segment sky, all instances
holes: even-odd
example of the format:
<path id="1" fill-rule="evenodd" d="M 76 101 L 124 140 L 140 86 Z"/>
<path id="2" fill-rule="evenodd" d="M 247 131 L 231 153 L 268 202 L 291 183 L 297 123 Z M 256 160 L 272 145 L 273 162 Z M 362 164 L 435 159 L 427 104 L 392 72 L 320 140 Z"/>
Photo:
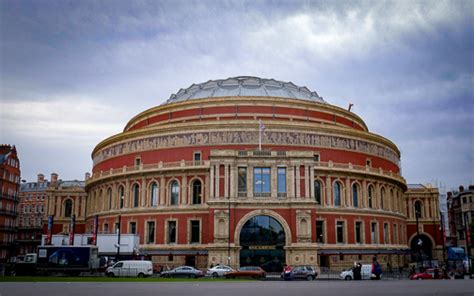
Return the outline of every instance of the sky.
<path id="1" fill-rule="evenodd" d="M 352 111 L 363 118 L 371 131 L 392 140 L 401 150 L 402 173 L 408 183 L 437 184 L 448 190 L 474 183 L 474 1 L 252 1 L 87 1 L 52 1 L 0 0 L 0 143 L 16 144 L 21 163 L 22 179 L 35 182 L 37 173 L 58 173 L 61 179 L 81 179 L 92 169 L 91 152 L 100 141 L 122 131 L 127 121 L 140 112 L 163 103 L 173 93 L 194 83 L 236 76 L 255 76 L 292 82 L 315 91 L 329 103 L 344 108 L 353 103 Z"/>

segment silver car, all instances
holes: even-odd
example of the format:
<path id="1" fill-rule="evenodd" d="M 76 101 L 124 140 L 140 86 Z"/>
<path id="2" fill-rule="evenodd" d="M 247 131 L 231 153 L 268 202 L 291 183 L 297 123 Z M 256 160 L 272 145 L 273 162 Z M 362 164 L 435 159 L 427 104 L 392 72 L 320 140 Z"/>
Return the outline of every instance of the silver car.
<path id="1" fill-rule="evenodd" d="M 167 271 L 165 271 L 161 272 L 160 276 L 163 277 L 167 278 L 174 277 L 180 277 L 195 278 L 202 277 L 204 276 L 204 272 L 193 267 L 189 266 L 181 266 L 174 269 Z"/>
<path id="2" fill-rule="evenodd" d="M 235 270 L 230 267 L 225 265 L 218 265 L 216 266 L 211 268 L 207 270 L 206 275 L 214 278 L 221 277 L 222 277 L 228 272 L 233 271 Z"/>

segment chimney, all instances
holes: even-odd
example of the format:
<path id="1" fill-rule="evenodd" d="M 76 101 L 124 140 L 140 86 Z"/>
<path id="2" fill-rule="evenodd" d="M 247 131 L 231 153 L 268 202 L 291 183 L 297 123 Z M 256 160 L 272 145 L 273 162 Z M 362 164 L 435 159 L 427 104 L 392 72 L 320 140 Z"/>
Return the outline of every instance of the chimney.
<path id="1" fill-rule="evenodd" d="M 464 191 L 464 187 L 462 186 L 463 185 L 459 186 L 459 192 L 463 192 Z"/>
<path id="2" fill-rule="evenodd" d="M 44 181 L 44 175 L 42 174 L 38 174 L 37 177 L 37 182 L 39 183 L 43 183 Z"/>
<path id="3" fill-rule="evenodd" d="M 52 173 L 51 176 L 51 180 L 50 178 L 51 183 L 56 183 L 58 180 L 58 174 L 56 173 Z"/>
<path id="4" fill-rule="evenodd" d="M 90 177 L 90 173 L 88 172 L 86 172 L 85 175 L 85 181 L 87 181 Z"/>

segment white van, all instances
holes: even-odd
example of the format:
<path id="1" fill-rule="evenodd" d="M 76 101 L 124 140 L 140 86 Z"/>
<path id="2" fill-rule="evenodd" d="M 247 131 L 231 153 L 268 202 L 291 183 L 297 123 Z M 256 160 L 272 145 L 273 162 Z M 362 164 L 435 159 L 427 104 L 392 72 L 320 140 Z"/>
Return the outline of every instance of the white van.
<path id="1" fill-rule="evenodd" d="M 110 277 L 114 277 L 118 276 L 125 277 L 144 277 L 153 275 L 153 266 L 151 261 L 137 260 L 123 260 L 125 261 L 120 261 L 116 263 L 112 266 L 107 269 L 105 274 Z"/>
<path id="2" fill-rule="evenodd" d="M 372 273 L 372 264 L 363 264 L 361 267 L 361 276 L 362 280 L 367 280 L 371 279 Z M 354 278 L 353 272 L 352 269 L 348 269 L 350 270 L 345 270 L 341 272 L 340 277 L 341 279 L 348 280 L 353 280 Z"/>

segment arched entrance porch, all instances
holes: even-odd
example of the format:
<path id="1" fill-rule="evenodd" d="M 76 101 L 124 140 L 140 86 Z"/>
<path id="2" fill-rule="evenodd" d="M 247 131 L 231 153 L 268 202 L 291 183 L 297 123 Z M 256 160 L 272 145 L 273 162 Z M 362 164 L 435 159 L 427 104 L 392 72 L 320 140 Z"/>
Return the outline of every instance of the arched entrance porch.
<path id="1" fill-rule="evenodd" d="M 287 226 L 283 219 L 277 219 L 280 217 L 274 213 L 264 212 L 255 213 L 248 215 L 242 219 L 240 224 L 237 228 L 238 233 L 236 233 L 239 240 L 235 242 L 240 245 L 239 260 L 241 266 L 259 266 L 268 272 L 280 272 L 286 261 L 286 254 L 285 247 L 288 241 L 287 233 L 290 232 L 286 230 Z"/>

